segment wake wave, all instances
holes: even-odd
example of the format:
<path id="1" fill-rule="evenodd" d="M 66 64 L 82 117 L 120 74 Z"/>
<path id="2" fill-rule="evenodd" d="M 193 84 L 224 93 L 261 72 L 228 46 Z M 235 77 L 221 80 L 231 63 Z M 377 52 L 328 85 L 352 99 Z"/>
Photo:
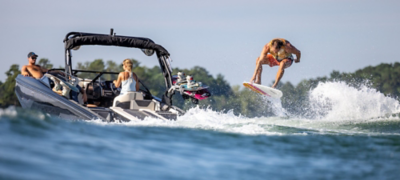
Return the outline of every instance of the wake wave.
<path id="1" fill-rule="evenodd" d="M 298 135 L 321 134 L 350 134 L 379 135 L 383 134 L 392 135 L 400 135 L 400 121 L 399 117 L 380 118 L 364 120 L 347 120 L 311 119 L 272 117 L 249 118 L 242 116 L 235 116 L 232 110 L 226 113 L 214 111 L 210 109 L 204 109 L 197 107 L 189 110 L 187 112 L 184 116 L 180 116 L 176 121 L 168 121 L 152 118 L 147 118 L 142 121 L 138 121 L 111 123 L 100 122 L 100 120 L 96 121 L 90 121 L 98 124 L 105 125 L 128 126 L 160 127 L 175 128 L 184 128 L 204 130 L 208 130 L 226 133 L 230 133 L 250 135 Z"/>
<path id="2" fill-rule="evenodd" d="M 179 117 L 177 121 L 168 121 L 162 122 L 156 119 L 148 119 L 138 122 L 129 122 L 135 125 L 191 128 L 220 131 L 225 132 L 258 135 L 258 134 L 271 135 L 300 134 L 328 132 L 337 133 L 391 133 L 400 134 L 400 120 L 396 113 L 400 113 L 400 104 L 396 99 L 386 96 L 374 89 L 362 86 L 358 89 L 350 86 L 343 82 L 328 82 L 318 84 L 318 86 L 310 91 L 308 95 L 308 101 L 309 105 L 304 107 L 303 111 L 307 111 L 310 114 L 314 114 L 313 118 L 300 117 L 290 114 L 283 108 L 280 100 L 269 99 L 261 95 L 265 103 L 269 102 L 273 111 L 276 116 L 272 117 L 248 118 L 240 115 L 235 117 L 233 110 L 226 112 L 217 112 L 210 109 L 202 109 L 198 107 L 188 110 L 184 116 Z"/>

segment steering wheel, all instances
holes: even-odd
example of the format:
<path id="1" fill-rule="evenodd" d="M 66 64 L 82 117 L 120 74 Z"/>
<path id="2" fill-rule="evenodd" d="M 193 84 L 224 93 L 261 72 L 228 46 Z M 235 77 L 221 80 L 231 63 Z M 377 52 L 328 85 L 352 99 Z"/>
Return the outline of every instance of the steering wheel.
<path id="1" fill-rule="evenodd" d="M 116 95 L 116 96 L 120 94 L 121 88 L 117 88 L 114 83 L 109 83 L 111 84 L 110 87 L 114 95 Z"/>

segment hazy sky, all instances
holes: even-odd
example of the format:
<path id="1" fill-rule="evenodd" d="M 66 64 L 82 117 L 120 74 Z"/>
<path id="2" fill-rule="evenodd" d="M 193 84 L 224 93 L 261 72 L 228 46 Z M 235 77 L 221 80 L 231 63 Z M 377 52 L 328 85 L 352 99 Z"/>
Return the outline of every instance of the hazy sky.
<path id="1" fill-rule="evenodd" d="M 400 37 L 400 1 L 396 0 L 302 0 L 284 1 L 250 0 L 243 1 L 233 0 L 220 1 L 214 0 L 191 1 L 165 0 L 140 1 L 128 0 L 119 1 L 85 0 L 55 1 L 51 0 L 0 0 L 0 57 L 2 64 L 0 68 L 0 81 L 7 79 L 5 73 L 12 64 L 27 65 L 27 55 L 31 50 L 38 54 L 40 58 L 47 58 L 57 67 L 64 64 L 64 45 L 62 41 L 67 33 L 72 31 L 108 34 L 111 27 L 119 35 L 147 37 L 164 46 L 171 54 L 173 67 L 188 68 L 195 66 L 205 67 L 213 75 L 222 74 L 232 86 L 250 80 L 254 70 L 256 58 L 260 55 L 263 46 L 273 38 L 279 37 L 287 39 L 302 52 L 301 62 L 293 65 L 286 71 L 282 81 L 289 81 L 295 84 L 305 79 L 328 75 L 334 70 L 342 72 L 352 72 L 367 66 L 398 61 L 398 56 Z M 139 50 L 127 48 L 88 46 L 72 52 L 74 64 L 101 58 L 106 61 L 111 60 L 121 63 L 126 58 L 137 58 L 144 65 L 151 67 L 158 64 L 155 57 L 145 57 Z M 264 66 L 263 84 L 270 85 L 275 78 L 278 67 Z"/>

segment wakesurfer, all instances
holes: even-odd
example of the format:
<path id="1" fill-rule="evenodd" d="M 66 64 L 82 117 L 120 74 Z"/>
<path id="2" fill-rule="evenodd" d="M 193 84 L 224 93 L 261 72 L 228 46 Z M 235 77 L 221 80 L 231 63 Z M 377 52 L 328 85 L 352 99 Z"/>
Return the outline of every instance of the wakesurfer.
<path id="1" fill-rule="evenodd" d="M 280 66 L 276 76 L 275 82 L 272 86 L 272 89 L 276 87 L 284 74 L 284 70 L 292 65 L 293 61 L 299 64 L 301 56 L 301 52 L 295 47 L 287 40 L 280 38 L 275 38 L 268 43 L 264 46 L 260 56 L 257 58 L 255 71 L 250 81 L 252 83 L 261 84 L 262 65 L 267 64 L 271 67 L 276 66 Z M 297 59 L 294 60 L 292 53 L 295 54 Z"/>

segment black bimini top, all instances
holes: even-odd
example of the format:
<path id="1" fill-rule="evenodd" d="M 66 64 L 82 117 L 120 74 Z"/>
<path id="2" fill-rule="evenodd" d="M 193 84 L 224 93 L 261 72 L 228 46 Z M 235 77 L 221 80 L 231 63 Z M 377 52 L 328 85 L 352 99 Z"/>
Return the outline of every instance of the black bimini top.
<path id="1" fill-rule="evenodd" d="M 129 47 L 133 48 L 148 49 L 156 51 L 158 56 L 169 56 L 168 52 L 165 48 L 158 44 L 154 43 L 151 39 L 147 38 L 137 37 L 119 36 L 113 35 L 97 34 L 89 33 L 73 32 L 69 32 L 64 40 L 66 50 L 72 49 L 79 46 L 84 45 L 95 45 L 114 46 Z"/>

